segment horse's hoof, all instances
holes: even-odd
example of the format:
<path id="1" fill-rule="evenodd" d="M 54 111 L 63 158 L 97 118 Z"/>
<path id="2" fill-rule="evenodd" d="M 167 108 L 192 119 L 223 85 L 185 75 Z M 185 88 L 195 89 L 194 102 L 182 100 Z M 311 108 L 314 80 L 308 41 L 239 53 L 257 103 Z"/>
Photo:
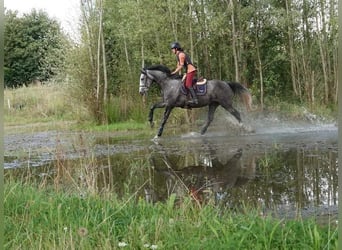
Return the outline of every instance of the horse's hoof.
<path id="1" fill-rule="evenodd" d="M 255 129 L 254 129 L 250 126 L 243 124 L 241 124 L 240 128 L 244 131 L 248 133 L 255 133 Z"/>
<path id="2" fill-rule="evenodd" d="M 152 142 L 156 145 L 160 145 L 160 141 L 158 136 L 158 138 L 154 137 L 155 138 L 151 139 L 151 143 Z"/>
<path id="3" fill-rule="evenodd" d="M 154 141 L 159 139 L 161 137 L 157 135 L 153 138 Z"/>

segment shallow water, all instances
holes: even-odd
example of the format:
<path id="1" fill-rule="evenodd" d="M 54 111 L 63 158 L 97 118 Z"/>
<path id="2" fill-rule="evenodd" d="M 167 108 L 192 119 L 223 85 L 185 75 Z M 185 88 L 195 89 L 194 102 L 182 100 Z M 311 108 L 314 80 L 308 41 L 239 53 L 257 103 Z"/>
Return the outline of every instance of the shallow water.
<path id="1" fill-rule="evenodd" d="M 82 196 L 92 192 L 111 191 L 120 197 L 134 194 L 139 198 L 153 202 L 164 201 L 173 193 L 179 202 L 186 197 L 191 197 L 195 202 L 214 204 L 230 208 L 245 206 L 258 207 L 264 213 L 284 217 L 317 216 L 325 219 L 337 215 L 338 186 L 337 171 L 337 130 L 335 126 L 292 126 L 288 129 L 278 127 L 259 128 L 255 134 L 232 136 L 213 131 L 203 136 L 199 136 L 195 133 L 186 133 L 174 136 L 166 136 L 156 142 L 148 139 L 126 140 L 118 140 L 110 134 L 71 134 L 52 132 L 48 134 L 36 134 L 32 137 L 7 138 L 7 152 L 12 152 L 5 155 L 5 174 L 20 178 L 33 178 L 46 183 L 51 183 L 66 190 L 79 192 Z M 14 140 L 22 141 L 22 147 L 16 156 L 13 152 L 18 152 L 18 148 L 13 145 Z M 34 147 L 38 141 L 43 142 L 44 147 Z M 29 150 L 24 146 L 31 145 Z"/>

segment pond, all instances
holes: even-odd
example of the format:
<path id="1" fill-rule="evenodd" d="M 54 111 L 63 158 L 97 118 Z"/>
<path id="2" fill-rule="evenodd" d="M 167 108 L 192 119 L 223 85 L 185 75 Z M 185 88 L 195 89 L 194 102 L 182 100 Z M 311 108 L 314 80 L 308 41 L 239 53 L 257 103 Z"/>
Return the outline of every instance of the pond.
<path id="1" fill-rule="evenodd" d="M 99 134 L 51 132 L 38 133 L 31 135 L 5 136 L 5 176 L 16 178 L 28 178 L 37 180 L 41 183 L 50 184 L 68 192 L 77 191 L 82 196 L 92 193 L 113 192 L 119 197 L 131 196 L 138 199 L 145 199 L 150 202 L 163 202 L 172 195 L 179 201 L 189 197 L 199 204 L 210 204 L 234 209 L 246 206 L 260 208 L 263 214 L 271 214 L 275 216 L 293 218 L 314 216 L 325 222 L 328 218 L 337 217 L 338 193 L 338 178 L 337 169 L 338 161 L 337 130 L 336 126 L 310 127 L 305 126 L 289 130 L 275 130 L 265 129 L 254 134 L 233 136 L 212 132 L 205 136 L 198 136 L 193 133 L 165 137 L 157 141 L 146 139 L 119 140 L 110 133 Z"/>

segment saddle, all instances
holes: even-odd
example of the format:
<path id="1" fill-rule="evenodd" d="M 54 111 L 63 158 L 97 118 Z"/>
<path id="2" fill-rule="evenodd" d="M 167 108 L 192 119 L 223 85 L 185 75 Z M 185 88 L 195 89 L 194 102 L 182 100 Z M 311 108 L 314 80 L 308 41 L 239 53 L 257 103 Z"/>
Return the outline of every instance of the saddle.
<path id="1" fill-rule="evenodd" d="M 194 85 L 196 84 L 198 85 L 202 85 L 206 83 L 207 81 L 208 80 L 202 77 L 201 77 L 198 79 L 194 78 L 192 81 L 193 86 Z M 182 82 L 184 85 L 184 83 L 186 79 L 186 74 L 184 74 L 182 78 Z"/>
<path id="2" fill-rule="evenodd" d="M 203 85 L 207 83 L 207 79 L 206 79 L 202 77 L 198 78 L 200 79 L 194 79 L 193 83 L 195 84 L 193 85 Z"/>
<path id="3" fill-rule="evenodd" d="M 195 91 L 197 96 L 205 95 L 207 91 L 207 79 L 201 77 L 198 79 L 193 79 L 193 87 Z M 183 84 L 181 88 L 182 93 L 185 95 L 187 95 L 189 92 Z M 183 79 L 182 82 L 184 83 Z"/>

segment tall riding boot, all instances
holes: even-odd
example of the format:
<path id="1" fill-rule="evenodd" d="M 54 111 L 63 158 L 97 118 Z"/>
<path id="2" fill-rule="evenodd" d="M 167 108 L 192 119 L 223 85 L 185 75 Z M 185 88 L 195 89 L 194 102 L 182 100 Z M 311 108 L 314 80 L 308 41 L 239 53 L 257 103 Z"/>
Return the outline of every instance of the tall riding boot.
<path id="1" fill-rule="evenodd" d="M 190 88 L 189 86 L 190 95 L 191 93 L 192 100 L 189 100 L 188 103 L 191 104 L 198 104 L 198 101 L 197 96 L 195 92 L 195 91 L 192 86 Z"/>

